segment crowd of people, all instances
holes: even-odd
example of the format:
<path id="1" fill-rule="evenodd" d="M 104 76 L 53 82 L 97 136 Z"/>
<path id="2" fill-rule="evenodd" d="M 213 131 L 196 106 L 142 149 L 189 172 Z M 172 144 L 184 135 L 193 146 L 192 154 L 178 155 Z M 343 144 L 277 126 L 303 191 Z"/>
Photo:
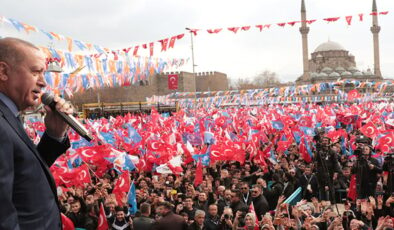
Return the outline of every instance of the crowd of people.
<path id="1" fill-rule="evenodd" d="M 375 229 L 382 230 L 393 229 L 394 204 L 393 175 L 394 104 L 385 102 L 314 104 L 268 105 L 253 107 L 183 109 L 172 114 L 160 114 L 153 109 L 149 115 L 127 115 L 109 119 L 83 120 L 94 139 L 89 143 L 73 132 L 59 114 L 71 115 L 74 111 L 70 103 L 55 95 L 49 106 L 44 107 L 46 113 L 44 121 L 28 120 L 22 124 L 21 115 L 26 109 L 36 106 L 46 84 L 44 76 L 46 66 L 45 55 L 34 44 L 15 38 L 5 38 L 0 41 L 0 229 L 114 229 L 118 230 L 127 229 L 200 229 Z"/>
<path id="2" fill-rule="evenodd" d="M 241 162 L 235 161 L 217 161 L 201 169 L 195 161 L 182 165 L 182 171 L 177 173 L 161 173 L 136 170 L 129 172 L 109 168 L 101 178 L 92 173 L 92 183 L 81 186 L 64 188 L 59 196 L 63 213 L 70 218 L 77 228 L 96 229 L 99 224 L 99 206 L 103 204 L 109 229 L 205 229 L 209 230 L 222 229 L 393 229 L 394 203 L 394 194 L 392 186 L 392 155 L 378 158 L 373 154 L 372 140 L 357 130 L 351 133 L 356 137 L 355 142 L 356 148 L 353 155 L 342 154 L 340 142 L 332 143 L 323 130 L 316 129 L 314 139 L 313 161 L 306 162 L 300 154 L 300 146 L 294 143 L 287 147 L 285 154 L 273 152 L 275 160 L 269 159 L 264 165 L 255 158 Z M 137 213 L 129 213 L 128 193 L 123 193 L 121 199 L 112 193 L 122 173 L 127 173 L 136 186 Z M 202 170 L 203 180 L 196 184 L 197 170 Z M 261 143 L 258 151 L 263 151 L 270 143 Z M 294 198 L 297 188 L 301 188 L 301 192 Z M 246 159 L 249 159 L 248 151 L 245 151 Z M 285 201 L 292 196 L 292 202 Z M 356 176 L 352 183 L 352 175 Z"/>

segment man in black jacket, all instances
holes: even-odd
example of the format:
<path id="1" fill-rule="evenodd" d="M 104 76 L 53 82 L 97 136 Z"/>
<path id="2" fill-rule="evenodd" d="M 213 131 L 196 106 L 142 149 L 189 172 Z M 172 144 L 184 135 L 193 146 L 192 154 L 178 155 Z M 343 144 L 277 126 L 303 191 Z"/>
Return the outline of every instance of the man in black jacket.
<path id="1" fill-rule="evenodd" d="M 219 230 L 220 224 L 221 223 L 220 218 L 218 215 L 218 209 L 217 205 L 213 204 L 212 203 L 209 207 L 208 214 L 206 217 L 204 224 L 206 230 Z"/>
<path id="2" fill-rule="evenodd" d="M 266 199 L 262 193 L 262 190 L 260 186 L 258 185 L 253 185 L 253 187 L 251 191 L 253 205 L 257 216 L 258 220 L 261 221 L 261 216 L 265 214 L 268 210 L 269 212 L 269 205 Z"/>
<path id="3" fill-rule="evenodd" d="M 171 203 L 167 202 L 163 202 L 158 205 L 158 207 L 162 216 L 162 218 L 160 219 L 154 224 L 152 229 L 157 230 L 165 230 L 169 229 L 174 230 L 186 230 L 188 227 L 186 222 L 184 218 L 181 216 L 173 213 L 173 207 Z"/>
<path id="4" fill-rule="evenodd" d="M 230 206 L 233 211 L 233 213 L 236 213 L 238 211 L 246 210 L 249 208 L 240 200 L 242 199 L 242 195 L 241 191 L 237 190 L 233 190 L 231 196 L 231 206 Z"/>
<path id="5" fill-rule="evenodd" d="M 336 180 L 338 176 L 341 172 L 341 169 L 336 154 L 330 147 L 330 139 L 327 137 L 316 138 L 316 150 L 314 159 L 316 168 L 316 175 L 318 180 L 319 186 L 320 200 L 329 200 L 334 201 L 335 197 L 334 195 L 335 193 L 333 185 L 333 180 Z"/>
<path id="6" fill-rule="evenodd" d="M 30 107 L 37 106 L 43 89 L 47 86 L 44 75 L 46 70 L 46 58 L 39 48 L 28 42 L 15 38 L 2 38 L 0 42 L 0 207 L 0 229 L 27 229 L 31 230 L 42 229 L 60 230 L 62 227 L 55 183 L 49 168 L 61 154 L 65 152 L 71 146 L 67 134 L 68 125 L 64 122 L 60 116 L 47 106 L 45 106 L 46 111 L 45 122 L 46 130 L 39 143 L 36 147 L 25 131 L 22 123 L 19 119 L 21 112 Z M 73 112 L 72 105 L 55 95 L 56 110 L 69 114 Z"/>
<path id="7" fill-rule="evenodd" d="M 303 195 L 302 197 L 310 202 L 312 197 L 318 197 L 318 182 L 316 177 L 314 173 L 312 173 L 312 170 L 310 166 L 308 164 L 305 168 L 303 175 L 299 178 L 299 184 L 302 188 Z"/>
<path id="8" fill-rule="evenodd" d="M 231 205 L 231 197 L 232 193 L 230 189 L 226 189 L 224 192 L 224 197 L 219 198 L 219 200 L 217 202 L 219 215 L 222 215 L 224 208 Z"/>
<path id="9" fill-rule="evenodd" d="M 242 182 L 240 188 L 242 193 L 242 197 L 241 201 L 247 205 L 248 207 L 252 201 L 252 199 L 249 189 L 250 191 L 249 184 L 246 182 Z"/>
<path id="10" fill-rule="evenodd" d="M 136 230 L 147 230 L 151 229 L 152 225 L 153 225 L 154 221 L 153 219 L 149 217 L 151 213 L 151 207 L 149 203 L 142 203 L 140 206 L 141 217 L 136 217 L 133 221 L 133 229 Z"/>
<path id="11" fill-rule="evenodd" d="M 357 154 L 357 160 L 352 169 L 352 174 L 356 174 L 357 194 L 359 199 L 364 199 L 370 196 L 374 196 L 378 179 L 378 174 L 382 172 L 382 168 L 380 167 L 379 163 L 376 159 L 371 156 L 372 147 L 367 142 L 366 144 L 362 136 L 356 139 L 357 144 L 357 148 L 354 153 Z"/>

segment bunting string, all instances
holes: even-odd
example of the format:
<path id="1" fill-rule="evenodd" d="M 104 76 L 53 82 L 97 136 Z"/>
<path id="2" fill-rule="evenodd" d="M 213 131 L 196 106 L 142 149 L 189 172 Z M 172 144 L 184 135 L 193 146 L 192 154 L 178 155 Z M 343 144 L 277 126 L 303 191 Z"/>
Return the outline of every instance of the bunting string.
<path id="1" fill-rule="evenodd" d="M 133 56 L 137 56 L 140 49 L 148 49 L 150 56 L 154 56 L 154 48 L 156 43 L 159 43 L 161 48 L 161 52 L 165 52 L 169 49 L 174 48 L 176 41 L 181 40 L 185 34 L 183 33 L 166 38 L 157 41 L 144 43 L 116 50 L 112 50 L 98 45 L 82 41 L 54 32 L 48 32 L 40 28 L 9 18 L 0 15 L 0 25 L 6 23 L 13 26 L 17 31 L 21 32 L 23 31 L 28 34 L 35 32 L 39 32 L 45 35 L 49 40 L 66 41 L 68 51 L 71 52 L 74 50 L 74 46 L 83 51 L 92 52 L 100 54 L 106 53 L 107 54 L 112 54 L 115 56 L 123 53 L 128 54 L 131 50 Z M 303 23 L 303 21 L 289 21 L 287 22 L 281 22 L 264 24 L 260 24 L 244 26 L 232 26 L 225 28 L 203 29 L 194 28 L 189 30 L 194 36 L 201 32 L 205 31 L 209 34 L 217 34 L 221 32 L 228 31 L 236 35 L 240 31 L 249 31 L 256 29 L 261 32 L 261 31 L 276 27 L 284 28 L 285 27 L 294 27 L 295 25 Z M 306 20 L 305 22 L 309 25 L 319 21 L 330 23 L 337 22 L 344 18 L 346 23 L 349 27 L 353 22 L 353 18 L 358 18 L 359 22 L 364 22 L 364 16 L 368 14 L 362 13 L 355 15 L 350 15 L 339 17 L 330 17 L 319 19 Z M 370 16 L 380 15 L 381 16 L 387 15 L 390 11 L 382 11 L 378 12 L 373 12 L 369 13 Z"/>
<path id="2" fill-rule="evenodd" d="M 335 82 L 328 82 L 295 86 L 278 87 L 262 89 L 240 90 L 203 92 L 177 92 L 162 96 L 153 96 L 147 98 L 147 102 L 153 104 L 160 103 L 170 105 L 177 103 L 184 108 L 203 108 L 218 107 L 226 105 L 241 105 L 245 106 L 284 103 L 303 103 L 329 101 L 347 101 L 351 100 L 364 101 L 370 101 L 379 98 L 391 96 L 383 93 L 386 88 L 393 85 L 394 80 L 387 80 L 379 82 L 374 81 L 368 82 L 361 82 L 357 80 L 340 80 Z M 351 84 L 355 90 L 360 89 L 371 89 L 371 93 L 360 94 L 356 96 L 352 95 L 355 91 L 345 92 L 343 86 Z"/>

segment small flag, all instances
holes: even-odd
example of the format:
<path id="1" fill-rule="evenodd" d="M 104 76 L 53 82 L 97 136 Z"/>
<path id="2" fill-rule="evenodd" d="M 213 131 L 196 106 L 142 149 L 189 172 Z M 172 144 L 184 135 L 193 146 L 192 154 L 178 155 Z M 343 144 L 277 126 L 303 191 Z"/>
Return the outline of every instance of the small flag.
<path id="1" fill-rule="evenodd" d="M 128 195 L 129 212 L 130 214 L 134 215 L 137 211 L 137 206 L 136 193 L 135 189 L 134 180 L 131 184 L 130 189 Z"/>
<path id="2" fill-rule="evenodd" d="M 301 200 L 302 196 L 302 189 L 303 188 L 299 187 L 282 203 L 293 205 L 294 205 Z"/>
<path id="3" fill-rule="evenodd" d="M 105 230 L 109 229 L 108 222 L 107 223 L 106 215 L 104 209 L 103 203 L 101 203 L 100 208 L 99 218 L 98 223 L 97 230 Z"/>

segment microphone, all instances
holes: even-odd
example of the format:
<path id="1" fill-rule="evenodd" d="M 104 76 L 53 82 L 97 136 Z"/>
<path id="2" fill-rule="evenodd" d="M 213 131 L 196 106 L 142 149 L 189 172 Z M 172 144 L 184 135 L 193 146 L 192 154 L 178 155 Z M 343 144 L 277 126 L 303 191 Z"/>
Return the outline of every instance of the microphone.
<path id="1" fill-rule="evenodd" d="M 74 130 L 81 136 L 90 142 L 93 138 L 89 132 L 76 118 L 63 112 L 60 112 L 56 110 L 56 103 L 54 100 L 54 96 L 48 93 L 44 93 L 41 98 L 43 104 L 47 105 L 54 111 L 59 115 L 60 115 L 65 122 Z"/>

